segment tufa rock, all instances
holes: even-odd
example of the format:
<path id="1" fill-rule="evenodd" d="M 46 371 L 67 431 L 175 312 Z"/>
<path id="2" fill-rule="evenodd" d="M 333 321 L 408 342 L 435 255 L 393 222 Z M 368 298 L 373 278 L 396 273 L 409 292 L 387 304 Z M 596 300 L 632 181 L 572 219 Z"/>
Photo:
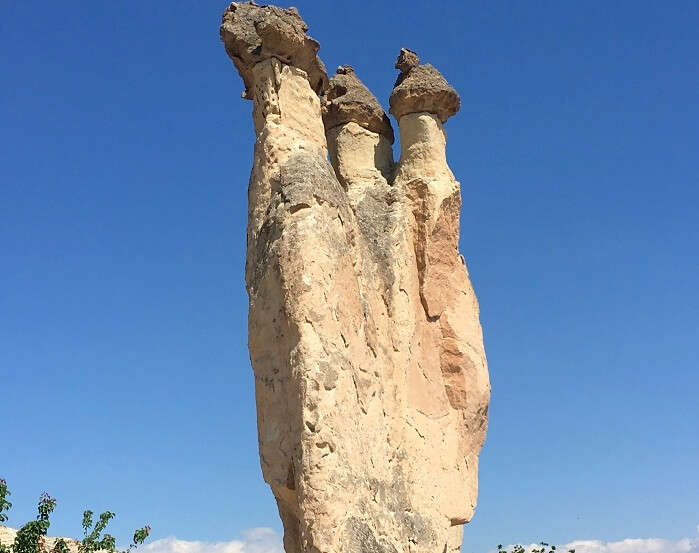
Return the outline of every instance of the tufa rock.
<path id="1" fill-rule="evenodd" d="M 410 83 L 425 69 L 407 49 L 398 60 L 411 94 L 398 98 L 401 158 L 394 164 L 390 128 L 376 99 L 347 66 L 334 76 L 321 105 L 317 80 L 309 79 L 307 59 L 278 53 L 296 51 L 306 39 L 283 25 L 271 43 L 277 55 L 254 55 L 241 65 L 241 45 L 256 45 L 260 18 L 284 13 L 293 21 L 301 21 L 294 12 L 236 3 L 225 43 L 244 79 L 252 101 L 256 140 L 248 190 L 246 285 L 249 297 L 248 338 L 255 385 L 261 470 L 275 497 L 284 528 L 284 546 L 287 553 L 455 553 L 461 547 L 463 524 L 471 520 L 477 500 L 478 457 L 485 437 L 490 388 L 477 302 L 464 260 L 458 251 L 461 190 L 446 161 L 443 120 L 456 111 L 448 85 L 419 87 Z"/>
<path id="2" fill-rule="evenodd" d="M 351 65 L 339 66 L 335 75 L 330 79 L 329 86 L 322 100 L 323 120 L 327 130 L 345 123 L 354 122 L 371 131 L 386 136 L 392 144 L 394 140 L 393 130 L 389 119 L 377 99 L 360 80 Z"/>
<path id="3" fill-rule="evenodd" d="M 406 74 L 413 68 L 419 65 L 419 59 L 416 52 L 402 47 L 400 52 L 395 65 L 395 68 L 400 70 L 402 74 Z"/>
<path id="4" fill-rule="evenodd" d="M 68 548 L 69 553 L 80 553 L 80 542 L 71 538 L 49 537 L 44 536 L 42 537 L 44 544 L 44 551 L 53 551 L 54 547 L 59 539 L 63 540 Z M 11 546 L 14 542 L 17 535 L 17 530 L 6 526 L 0 525 L 0 545 Z M 106 553 L 106 551 L 98 552 L 99 553 Z"/>
<path id="5" fill-rule="evenodd" d="M 404 115 L 412 113 L 425 112 L 432 113 L 438 116 L 443 123 L 460 109 L 460 99 L 458 94 L 447 82 L 438 70 L 431 65 L 419 65 L 419 60 L 417 54 L 410 50 L 402 48 L 397 59 L 395 66 L 400 72 L 390 98 L 390 112 L 398 121 Z"/>
<path id="6" fill-rule="evenodd" d="M 261 6 L 251 2 L 232 2 L 224 13 L 219 31 L 226 50 L 243 79 L 245 86 L 243 97 L 250 99 L 253 82 L 251 69 L 257 63 L 266 59 L 274 58 L 305 71 L 311 88 L 318 94 L 326 88 L 328 79 L 324 65 L 317 55 L 320 44 L 306 34 L 308 27 L 295 8 L 283 9 L 273 6 Z"/>

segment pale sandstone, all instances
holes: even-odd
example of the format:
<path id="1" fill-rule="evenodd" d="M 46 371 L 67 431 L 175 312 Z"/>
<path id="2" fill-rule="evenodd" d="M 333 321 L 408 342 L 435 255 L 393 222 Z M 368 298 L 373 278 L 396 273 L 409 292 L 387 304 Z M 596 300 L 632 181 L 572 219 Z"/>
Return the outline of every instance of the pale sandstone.
<path id="1" fill-rule="evenodd" d="M 44 540 L 46 550 L 50 552 L 58 539 L 63 539 L 71 553 L 78 553 L 79 549 L 78 541 L 70 538 L 49 537 L 45 537 Z M 9 527 L 0 525 L 0 544 L 7 546 L 12 545 L 15 539 L 18 530 Z"/>
<path id="2" fill-rule="evenodd" d="M 285 531 L 284 542 L 287 553 L 441 552 L 460 549 L 463 523 L 471 519 L 476 504 L 478 457 L 486 432 L 489 383 L 477 303 L 458 244 L 460 188 L 446 162 L 443 122 L 459 105 L 437 105 L 450 92 L 443 87 L 415 86 L 406 95 L 393 94 L 392 105 L 400 115 L 401 158 L 396 166 L 392 158 L 392 133 L 387 132 L 379 105 L 353 72 L 323 99 L 328 128 L 324 128 L 320 101 L 306 68 L 272 56 L 241 66 L 241 58 L 233 58 L 251 94 L 256 141 L 248 194 L 249 208 L 246 280 L 249 297 L 249 349 L 255 374 L 260 454 L 263 473 L 276 498 Z M 245 27 L 245 22 L 230 22 L 231 13 L 259 20 L 254 4 L 232 4 L 223 19 L 228 28 Z M 405 55 L 402 64 L 410 73 L 419 68 L 416 56 Z M 318 51 L 312 43 L 299 59 L 307 60 Z M 446 81 L 431 67 L 431 83 Z M 226 36 L 227 51 L 241 40 Z M 293 44 L 304 44 L 304 38 L 296 36 Z M 343 99 L 342 87 L 351 93 Z"/>

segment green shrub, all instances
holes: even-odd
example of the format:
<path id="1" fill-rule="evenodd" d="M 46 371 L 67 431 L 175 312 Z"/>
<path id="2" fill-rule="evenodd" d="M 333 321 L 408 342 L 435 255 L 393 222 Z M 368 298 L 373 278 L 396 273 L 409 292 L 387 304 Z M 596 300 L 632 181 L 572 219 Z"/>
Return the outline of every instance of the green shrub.
<path id="1" fill-rule="evenodd" d="M 0 544 L 0 553 L 69 553 L 68 544 L 62 539 L 57 539 L 50 551 L 47 547 L 45 538 L 50 525 L 50 516 L 56 506 L 56 499 L 51 497 L 46 492 L 39 497 L 38 508 L 38 514 L 35 520 L 24 524 L 17 532 L 14 542 L 10 544 Z M 107 553 L 129 553 L 147 539 L 151 528 L 147 526 L 135 531 L 131 545 L 123 552 L 117 550 L 115 539 L 112 535 L 104 532 L 110 520 L 116 515 L 112 512 L 107 511 L 101 514 L 96 522 L 93 521 L 93 512 L 88 510 L 83 513 L 82 527 L 84 536 L 82 540 L 77 541 L 79 553 L 94 553 L 98 551 L 103 551 Z M 7 499 L 11 494 L 4 479 L 0 479 L 0 523 L 8 520 L 6 513 L 13 506 Z"/>

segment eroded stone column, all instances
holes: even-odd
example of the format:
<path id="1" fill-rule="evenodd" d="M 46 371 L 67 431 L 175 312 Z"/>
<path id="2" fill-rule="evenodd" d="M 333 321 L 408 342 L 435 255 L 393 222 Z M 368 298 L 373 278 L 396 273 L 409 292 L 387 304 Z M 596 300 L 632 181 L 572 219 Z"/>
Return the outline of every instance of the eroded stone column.
<path id="1" fill-rule="evenodd" d="M 470 521 L 475 508 L 477 496 L 478 456 L 485 438 L 490 389 L 477 300 L 471 284 L 465 262 L 458 250 L 461 198 L 460 187 L 449 167 L 446 158 L 446 134 L 442 124 L 460 108 L 460 101 L 457 93 L 432 65 L 419 65 L 417 54 L 403 48 L 395 64 L 400 73 L 390 99 L 391 112 L 398 119 L 401 139 L 401 155 L 395 175 L 394 186 L 403 190 L 410 206 L 410 223 L 415 263 L 418 274 L 420 299 L 426 325 L 420 325 L 438 353 L 439 363 L 426 361 L 423 366 L 434 372 L 437 366 L 441 375 L 433 375 L 434 379 L 441 380 L 452 420 L 450 444 L 439 452 L 446 479 L 443 483 L 441 498 L 444 512 L 454 526 Z M 460 542 L 460 529 L 451 542 L 454 547 Z M 437 462 L 436 454 L 431 461 Z"/>
<path id="2" fill-rule="evenodd" d="M 249 297 L 249 347 L 255 378 L 260 455 L 263 475 L 275 495 L 284 527 L 286 553 L 431 553 L 459 549 L 462 524 L 472 517 L 477 491 L 477 460 L 484 436 L 489 388 L 476 302 L 458 246 L 459 187 L 446 163 L 443 121 L 458 109 L 458 97 L 437 72 L 448 91 L 423 86 L 423 69 L 407 50 L 399 64 L 406 65 L 390 101 L 400 126 L 402 151 L 397 167 L 392 156 L 393 129 L 381 106 L 348 65 L 329 80 L 317 55 L 318 44 L 306 35 L 307 27 L 295 10 L 235 2 L 224 12 L 221 37 L 245 84 L 244 97 L 252 100 L 256 139 L 249 191 L 246 280 Z"/>

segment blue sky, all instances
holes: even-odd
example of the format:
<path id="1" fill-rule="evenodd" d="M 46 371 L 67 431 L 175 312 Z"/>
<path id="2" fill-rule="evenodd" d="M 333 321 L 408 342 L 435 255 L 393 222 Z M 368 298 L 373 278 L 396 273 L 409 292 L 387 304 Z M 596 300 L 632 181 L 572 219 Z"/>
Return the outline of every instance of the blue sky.
<path id="1" fill-rule="evenodd" d="M 296 2 L 330 69 L 349 62 L 385 105 L 396 75 L 392 63 L 403 45 L 440 69 L 461 95 L 462 111 L 447 123 L 449 161 L 464 194 L 461 243 L 480 301 L 493 390 L 489 436 L 482 455 L 479 509 L 466 531 L 464 553 L 483 553 L 498 543 L 649 538 L 696 541 L 699 518 L 699 102 L 699 2 L 417 2 Z M 12 525 L 30 517 L 37 495 L 45 489 L 59 498 L 52 534 L 76 535 L 83 508 L 116 510 L 115 533 L 126 540 L 134 527 L 150 522 L 154 537 L 219 542 L 240 539 L 247 528 L 280 527 L 273 498 L 262 481 L 257 454 L 252 374 L 246 349 L 246 298 L 243 280 L 247 180 L 252 158 L 251 102 L 240 100 L 242 84 L 217 37 L 223 2 L 66 2 L 50 5 L 4 0 L 1 30 L 0 145 L 0 471 L 13 489 Z"/>

